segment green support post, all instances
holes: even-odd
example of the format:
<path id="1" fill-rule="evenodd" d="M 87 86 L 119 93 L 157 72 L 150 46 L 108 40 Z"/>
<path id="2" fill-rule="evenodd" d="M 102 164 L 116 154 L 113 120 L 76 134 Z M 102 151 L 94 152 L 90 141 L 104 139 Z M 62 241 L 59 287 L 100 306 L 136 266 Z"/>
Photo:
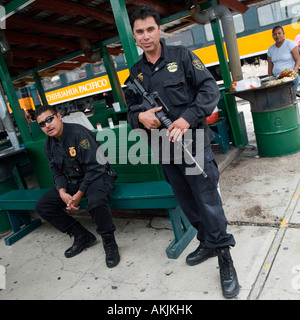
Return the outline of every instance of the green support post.
<path id="1" fill-rule="evenodd" d="M 211 25 L 213 33 L 215 43 L 219 60 L 221 71 L 222 76 L 224 83 L 225 88 L 229 88 L 229 87 L 231 83 L 231 77 L 226 55 L 225 52 L 225 48 L 221 31 L 218 18 L 215 19 L 211 21 Z"/>
<path id="2" fill-rule="evenodd" d="M 101 54 L 103 59 L 104 64 L 108 75 L 112 90 L 113 96 L 115 101 L 120 103 L 120 105 L 121 111 L 125 112 L 127 110 L 125 106 L 126 104 L 124 95 L 117 73 L 115 66 L 109 53 L 106 46 L 102 45 L 100 45 Z"/>
<path id="3" fill-rule="evenodd" d="M 228 90 L 232 82 L 226 55 L 225 52 L 224 44 L 218 18 L 212 20 L 211 23 L 213 33 L 221 70 L 222 77 L 224 82 L 225 90 Z M 232 131 L 233 136 L 234 144 L 237 147 L 241 146 L 245 146 L 245 143 L 241 125 L 237 108 L 236 102 L 234 97 L 230 95 L 224 95 L 225 102 L 229 121 Z"/>
<path id="4" fill-rule="evenodd" d="M 111 6 L 114 16 L 120 38 L 128 66 L 129 71 L 133 65 L 139 60 L 139 57 L 135 42 L 130 24 L 129 18 L 127 12 L 124 0 L 110 0 Z"/>
<path id="5" fill-rule="evenodd" d="M 15 91 L 7 66 L 1 50 L 0 51 L 0 78 L 12 110 L 17 125 L 22 138 L 24 142 L 32 140 L 26 121 L 22 110 L 19 103 L 18 98 Z"/>
<path id="6" fill-rule="evenodd" d="M 34 0 L 13 0 L 11 1 L 5 5 L 5 9 L 3 13 L 3 15 L 1 11 L 0 19 L 5 18 L 6 19 L 13 14 L 24 8 L 34 2 Z"/>
<path id="7" fill-rule="evenodd" d="M 45 95 L 45 93 L 41 82 L 40 77 L 37 71 L 33 71 L 33 77 L 35 81 L 36 87 L 40 96 L 43 105 L 47 105 L 48 104 L 47 99 Z"/>

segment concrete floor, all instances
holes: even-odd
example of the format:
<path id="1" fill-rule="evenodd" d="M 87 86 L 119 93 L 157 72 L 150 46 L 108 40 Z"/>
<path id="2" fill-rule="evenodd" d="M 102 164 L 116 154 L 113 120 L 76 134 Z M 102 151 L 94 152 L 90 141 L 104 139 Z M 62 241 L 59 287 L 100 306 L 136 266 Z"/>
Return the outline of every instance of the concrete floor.
<path id="1" fill-rule="evenodd" d="M 97 243 L 74 258 L 68 259 L 64 258 L 64 252 L 73 242 L 68 235 L 59 232 L 46 223 L 22 239 L 11 246 L 6 246 L 2 238 L 0 242 L 0 264 L 5 270 L 5 274 L 0 272 L 0 300 L 34 299 L 39 300 L 110 300 L 112 306 L 122 300 L 224 300 L 221 291 L 217 258 L 211 258 L 202 264 L 192 267 L 185 264 L 185 257 L 199 245 L 195 238 L 177 260 L 167 259 L 165 250 L 173 237 L 172 229 L 168 217 L 140 216 L 115 217 L 116 237 L 120 249 L 121 261 L 116 268 L 108 269 L 105 264 L 105 258 L 100 236 Z M 240 282 L 241 290 L 235 300 L 280 300 L 285 299 L 300 300 L 300 153 L 276 158 L 259 158 L 255 146 L 255 136 L 250 132 L 249 146 L 243 151 L 233 148 L 225 155 L 215 149 L 217 160 L 222 171 L 220 180 L 221 192 L 225 211 L 229 222 L 228 231 L 234 235 L 237 244 L 231 251 Z M 82 216 L 77 219 L 95 235 L 95 229 L 90 217 Z M 247 126 L 251 121 L 248 105 L 239 105 L 246 112 Z M 249 207 L 262 208 L 249 214 Z M 265 216 L 258 216 L 262 211 Z"/>

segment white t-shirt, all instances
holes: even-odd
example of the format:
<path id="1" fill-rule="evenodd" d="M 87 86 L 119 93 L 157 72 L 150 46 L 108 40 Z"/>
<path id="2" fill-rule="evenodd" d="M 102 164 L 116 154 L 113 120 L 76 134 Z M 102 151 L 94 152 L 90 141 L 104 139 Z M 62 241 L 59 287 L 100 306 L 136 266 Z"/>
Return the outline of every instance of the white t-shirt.
<path id="1" fill-rule="evenodd" d="M 295 65 L 295 62 L 291 53 L 294 47 L 298 47 L 294 41 L 287 39 L 286 38 L 280 48 L 276 47 L 275 43 L 269 48 L 267 54 L 271 59 L 273 63 L 273 67 L 272 74 L 276 76 L 280 74 L 282 70 L 289 69 L 293 69 Z"/>

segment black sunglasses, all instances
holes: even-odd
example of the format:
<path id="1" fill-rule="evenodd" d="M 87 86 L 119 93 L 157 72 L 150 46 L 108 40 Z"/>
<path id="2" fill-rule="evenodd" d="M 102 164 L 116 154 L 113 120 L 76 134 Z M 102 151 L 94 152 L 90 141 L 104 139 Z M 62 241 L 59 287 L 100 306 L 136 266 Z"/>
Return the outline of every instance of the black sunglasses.
<path id="1" fill-rule="evenodd" d="M 46 123 L 51 123 L 53 121 L 55 114 L 53 114 L 49 116 L 45 119 L 46 120 L 39 123 L 37 124 L 42 128 L 46 126 Z"/>

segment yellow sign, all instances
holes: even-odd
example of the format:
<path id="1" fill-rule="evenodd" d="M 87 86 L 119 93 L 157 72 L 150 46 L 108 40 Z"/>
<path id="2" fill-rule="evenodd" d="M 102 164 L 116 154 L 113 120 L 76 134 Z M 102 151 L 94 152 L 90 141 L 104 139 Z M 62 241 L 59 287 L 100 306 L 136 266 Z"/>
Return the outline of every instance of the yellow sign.
<path id="1" fill-rule="evenodd" d="M 18 100 L 20 105 L 21 109 L 30 110 L 35 110 L 35 106 L 32 98 L 30 97 L 26 97 Z M 7 104 L 9 112 L 10 113 L 12 113 L 12 109 L 10 107 L 10 103 L 8 102 Z"/>
<path id="2" fill-rule="evenodd" d="M 56 90 L 46 93 L 46 96 L 48 103 L 53 105 L 59 103 L 66 101 L 75 99 L 90 95 L 96 94 L 110 90 L 111 90 L 111 85 L 107 75 L 100 77 L 96 78 L 82 82 Z M 129 75 L 129 70 L 128 69 L 117 72 L 120 82 L 122 86 Z"/>

